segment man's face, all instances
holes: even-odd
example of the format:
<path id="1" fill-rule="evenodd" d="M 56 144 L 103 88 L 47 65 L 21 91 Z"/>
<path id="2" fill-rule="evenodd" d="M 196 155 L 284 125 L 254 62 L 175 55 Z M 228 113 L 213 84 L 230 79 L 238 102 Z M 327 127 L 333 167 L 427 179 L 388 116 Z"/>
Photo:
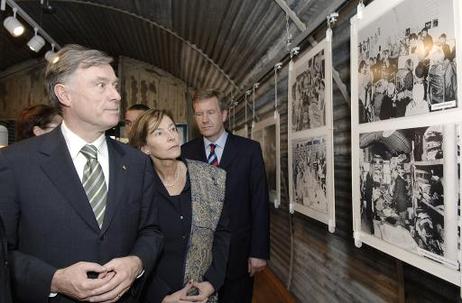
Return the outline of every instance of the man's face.
<path id="1" fill-rule="evenodd" d="M 128 110 L 125 114 L 125 136 L 128 137 L 128 135 L 133 125 L 137 118 L 143 114 L 145 112 L 142 110 Z"/>
<path id="2" fill-rule="evenodd" d="M 201 100 L 194 103 L 194 114 L 196 122 L 202 135 L 214 143 L 220 136 L 224 130 L 224 123 L 227 117 L 227 111 L 221 111 L 216 97 L 212 97 L 207 99 Z"/>
<path id="3" fill-rule="evenodd" d="M 119 110 L 121 98 L 117 90 L 118 84 L 118 80 L 112 68 L 108 63 L 103 65 L 94 66 L 87 68 L 79 68 L 67 79 L 65 84 L 67 97 L 64 103 L 66 115 L 66 119 L 70 119 L 74 125 L 78 125 L 79 129 L 89 132 L 97 131 L 102 132 L 116 125 L 119 120 Z"/>

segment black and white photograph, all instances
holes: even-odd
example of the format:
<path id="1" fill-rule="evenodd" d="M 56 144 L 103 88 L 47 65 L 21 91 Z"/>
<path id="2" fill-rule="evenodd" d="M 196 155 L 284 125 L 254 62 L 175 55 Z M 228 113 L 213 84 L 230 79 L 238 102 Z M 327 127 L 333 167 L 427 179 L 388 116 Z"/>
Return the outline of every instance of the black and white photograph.
<path id="1" fill-rule="evenodd" d="M 362 154 L 360 161 L 361 183 L 361 215 L 363 231 L 367 232 L 385 241 L 390 242 L 408 250 L 415 250 L 419 247 L 439 255 L 444 255 L 445 246 L 444 241 L 444 197 L 443 184 L 444 180 L 443 167 L 443 128 L 439 126 L 397 130 L 396 131 L 367 133 L 360 136 L 360 146 Z"/>
<path id="2" fill-rule="evenodd" d="M 290 97 L 292 104 L 291 112 L 292 116 L 292 123 L 291 127 L 293 132 L 296 132 L 325 126 L 325 108 L 326 86 L 325 81 L 326 77 L 325 56 L 325 52 L 322 48 L 320 51 L 314 54 L 308 53 L 297 59 L 294 63 L 290 78 Z"/>
<path id="3" fill-rule="evenodd" d="M 333 116 L 332 93 L 332 40 L 329 33 L 329 39 L 325 38 L 308 51 L 301 54 L 289 63 L 288 112 L 288 153 L 289 195 L 290 200 L 289 209 L 291 213 L 296 211 L 326 224 L 330 232 L 335 232 L 335 201 L 333 171 L 334 164 L 333 149 Z"/>
<path id="4" fill-rule="evenodd" d="M 358 30 L 357 45 L 357 70 L 352 72 L 357 72 L 358 106 L 359 123 L 364 123 L 423 114 L 458 107 L 457 96 L 456 43 L 453 0 L 407 0 L 400 3 L 365 26 Z"/>
<path id="5" fill-rule="evenodd" d="M 322 137 L 312 137 L 314 138 L 296 140 L 292 141 L 292 168 L 293 192 L 294 202 L 302 207 L 318 213 L 327 214 L 329 209 L 327 199 L 327 188 L 326 177 L 327 173 L 326 152 L 326 138 Z"/>
<path id="6" fill-rule="evenodd" d="M 257 122 L 252 130 L 252 139 L 260 143 L 264 160 L 270 200 L 276 207 L 279 206 L 280 200 L 280 134 L 279 117 L 276 119 L 272 116 L 261 121 Z"/>

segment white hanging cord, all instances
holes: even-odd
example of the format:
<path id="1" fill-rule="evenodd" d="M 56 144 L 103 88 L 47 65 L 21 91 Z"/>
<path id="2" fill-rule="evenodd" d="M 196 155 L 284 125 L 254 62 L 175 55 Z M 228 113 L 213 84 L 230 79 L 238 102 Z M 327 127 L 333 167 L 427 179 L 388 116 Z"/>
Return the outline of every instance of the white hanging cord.
<path id="1" fill-rule="evenodd" d="M 259 83 L 255 83 L 253 86 L 252 91 L 252 128 L 256 127 L 255 126 L 256 120 L 255 103 L 256 94 L 256 90 L 259 86 Z"/>
<path id="2" fill-rule="evenodd" d="M 274 120 L 277 120 L 278 112 L 278 72 L 282 67 L 282 63 L 278 62 L 280 63 L 275 64 L 274 69 L 274 95 L 275 93 L 274 100 Z"/>
<path id="3" fill-rule="evenodd" d="M 290 32 L 289 20 L 290 18 L 288 14 L 286 14 L 286 49 L 288 52 L 291 48 L 292 40 L 292 34 Z"/>
<path id="4" fill-rule="evenodd" d="M 251 93 L 251 90 L 247 90 L 249 91 L 246 91 L 244 101 L 245 117 L 245 124 L 247 127 L 248 118 L 247 109 L 248 101 L 248 97 Z"/>
<path id="5" fill-rule="evenodd" d="M 230 130 L 233 130 L 234 129 L 232 123 L 232 110 L 233 106 L 232 103 L 231 103 L 228 108 L 228 121 L 229 125 L 228 126 Z"/>
<path id="6" fill-rule="evenodd" d="M 233 131 L 235 126 L 234 123 L 234 109 L 235 107 L 234 102 L 234 98 L 232 98 L 231 101 L 230 109 L 229 113 L 230 117 L 229 115 L 230 127 Z"/>
<path id="7" fill-rule="evenodd" d="M 362 19 L 363 17 L 363 11 L 365 7 L 363 0 L 359 0 L 359 2 L 357 6 L 357 17 L 358 19 Z"/>
<path id="8" fill-rule="evenodd" d="M 233 111 L 233 125 L 235 129 L 236 126 L 236 110 L 238 104 L 240 104 L 236 101 L 234 102 Z"/>

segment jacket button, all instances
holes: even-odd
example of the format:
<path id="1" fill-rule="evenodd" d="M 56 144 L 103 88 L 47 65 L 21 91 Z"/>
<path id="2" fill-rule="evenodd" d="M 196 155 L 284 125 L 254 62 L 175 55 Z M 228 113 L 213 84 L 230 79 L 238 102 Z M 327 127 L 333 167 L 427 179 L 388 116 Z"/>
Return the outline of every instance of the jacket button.
<path id="1" fill-rule="evenodd" d="M 187 237 L 184 235 L 183 234 L 182 239 L 185 239 Z"/>
<path id="2" fill-rule="evenodd" d="M 180 219 L 181 220 L 185 219 L 184 218 L 181 214 Z"/>

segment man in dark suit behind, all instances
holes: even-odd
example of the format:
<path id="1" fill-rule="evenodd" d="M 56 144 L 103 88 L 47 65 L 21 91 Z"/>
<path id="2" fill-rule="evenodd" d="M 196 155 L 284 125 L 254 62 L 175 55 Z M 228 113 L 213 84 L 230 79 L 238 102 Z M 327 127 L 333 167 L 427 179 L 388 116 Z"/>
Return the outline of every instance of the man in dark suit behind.
<path id="1" fill-rule="evenodd" d="M 0 303 L 12 303 L 10 287 L 9 272 L 8 266 L 9 268 L 7 253 L 7 243 L 2 220 L 0 216 Z"/>
<path id="2" fill-rule="evenodd" d="M 250 303 L 252 299 L 253 281 L 253 275 L 257 272 L 263 270 L 269 257 L 269 226 L 268 189 L 262 154 L 260 146 L 256 141 L 234 135 L 225 131 L 224 126 L 227 116 L 225 101 L 218 91 L 208 90 L 198 92 L 193 100 L 193 105 L 195 120 L 203 137 L 190 141 L 182 146 L 182 153 L 185 158 L 199 160 L 221 167 L 227 172 L 226 191 L 226 202 L 229 208 L 230 218 L 230 224 L 232 235 L 225 283 L 219 293 L 219 302 L 224 303 L 232 302 L 241 303 Z"/>
<path id="3" fill-rule="evenodd" d="M 162 238 L 157 225 L 157 209 L 153 197 L 153 170 L 149 159 L 139 151 L 104 136 L 104 132 L 118 123 L 119 118 L 120 98 L 117 88 L 117 78 L 111 66 L 112 58 L 97 50 L 92 50 L 76 45 L 68 45 L 58 52 L 59 62 L 47 66 L 46 79 L 51 100 L 62 109 L 63 123 L 50 133 L 14 144 L 0 151 L 0 213 L 4 220 L 8 242 L 13 296 L 16 303 L 32 302 L 36 303 L 89 301 L 94 302 L 136 302 L 136 297 L 145 278 L 153 267 L 161 249 Z"/>

